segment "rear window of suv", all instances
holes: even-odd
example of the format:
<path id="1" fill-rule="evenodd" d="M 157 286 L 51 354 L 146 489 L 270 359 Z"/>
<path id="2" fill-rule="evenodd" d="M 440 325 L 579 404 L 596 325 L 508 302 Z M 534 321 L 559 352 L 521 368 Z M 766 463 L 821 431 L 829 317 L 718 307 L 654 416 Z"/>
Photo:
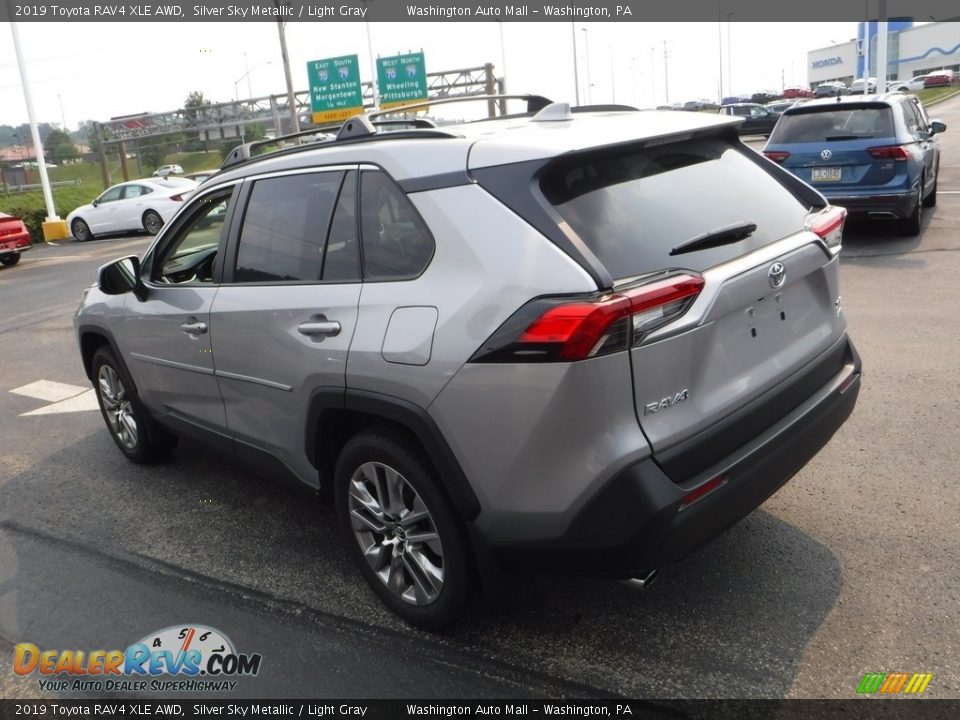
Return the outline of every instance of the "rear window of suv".
<path id="1" fill-rule="evenodd" d="M 562 157 L 547 167 L 541 177 L 540 189 L 548 201 L 617 280 L 670 268 L 683 268 L 701 271 L 802 230 L 807 209 L 792 193 L 745 153 L 753 151 L 738 148 L 722 138 L 701 138 L 680 143 L 633 149 L 607 149 Z M 753 222 L 758 227 L 750 237 L 730 244 L 674 255 L 670 251 L 687 241 L 728 226 Z"/>
<path id="2" fill-rule="evenodd" d="M 832 142 L 836 141 L 893 137 L 895 133 L 892 109 L 888 106 L 853 107 L 845 106 L 831 109 L 813 109 L 783 115 L 770 138 L 769 144 L 815 142 Z"/>

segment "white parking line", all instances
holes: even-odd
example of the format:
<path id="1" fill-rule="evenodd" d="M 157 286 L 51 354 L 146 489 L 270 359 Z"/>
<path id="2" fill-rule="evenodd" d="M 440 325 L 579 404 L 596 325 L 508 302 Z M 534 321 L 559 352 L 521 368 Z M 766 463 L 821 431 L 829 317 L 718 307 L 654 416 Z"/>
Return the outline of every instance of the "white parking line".
<path id="1" fill-rule="evenodd" d="M 39 380 L 9 391 L 12 393 L 51 403 L 40 408 L 20 414 L 21 417 L 90 411 L 100 409 L 97 400 L 94 390 L 86 387 L 46 380 Z"/>
<path id="2" fill-rule="evenodd" d="M 21 416 L 33 416 L 66 413 L 82 412 L 100 410 L 94 389 L 91 388 L 74 397 L 21 414 Z"/>
<path id="3" fill-rule="evenodd" d="M 49 402 L 58 402 L 78 395 L 86 391 L 87 387 L 46 380 L 40 380 L 9 391 L 12 393 Z"/>

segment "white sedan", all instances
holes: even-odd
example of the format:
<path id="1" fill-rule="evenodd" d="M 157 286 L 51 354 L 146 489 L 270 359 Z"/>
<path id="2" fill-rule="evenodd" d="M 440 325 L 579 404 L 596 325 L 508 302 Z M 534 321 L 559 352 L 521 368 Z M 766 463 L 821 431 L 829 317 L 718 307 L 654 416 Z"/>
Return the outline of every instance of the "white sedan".
<path id="1" fill-rule="evenodd" d="M 198 186 L 195 181 L 183 178 L 152 178 L 121 183 L 110 187 L 90 203 L 77 208 L 68 215 L 66 222 L 74 238 L 79 241 L 86 241 L 97 235 L 146 230 L 149 234 L 156 234 L 182 205 L 184 198 Z"/>
<path id="2" fill-rule="evenodd" d="M 924 88 L 924 82 L 927 74 L 916 76 L 908 80 L 902 81 L 896 81 L 888 83 L 888 88 L 893 91 L 906 92 L 914 92 Z"/>

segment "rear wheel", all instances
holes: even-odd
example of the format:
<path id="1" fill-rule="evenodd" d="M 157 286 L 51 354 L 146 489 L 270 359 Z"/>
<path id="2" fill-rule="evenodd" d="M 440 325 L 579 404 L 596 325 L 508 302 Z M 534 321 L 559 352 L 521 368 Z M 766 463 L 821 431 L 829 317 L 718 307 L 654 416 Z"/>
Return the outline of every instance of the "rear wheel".
<path id="1" fill-rule="evenodd" d="M 77 241 L 83 242 L 92 239 L 93 235 L 87 223 L 82 218 L 75 218 L 71 224 L 71 230 L 72 234 Z"/>
<path id="2" fill-rule="evenodd" d="M 933 186 L 929 195 L 925 198 L 923 203 L 925 207 L 929 208 L 931 207 L 935 207 L 937 203 L 937 180 L 935 180 Z"/>
<path id="3" fill-rule="evenodd" d="M 464 529 L 451 504 L 442 491 L 434 470 L 411 441 L 387 429 L 360 432 L 344 446 L 337 463 L 335 489 L 337 510 L 347 542 L 368 583 L 381 600 L 397 614 L 412 624 L 428 630 L 439 630 L 450 626 L 463 615 L 472 597 L 469 557 Z"/>
<path id="4" fill-rule="evenodd" d="M 15 265 L 19 262 L 21 257 L 21 253 L 17 252 L 12 253 L 8 253 L 0 256 L 0 265 L 7 266 L 11 266 Z"/>
<path id="5" fill-rule="evenodd" d="M 917 201 L 913 213 L 903 221 L 901 226 L 904 233 L 909 236 L 914 237 L 920 234 L 922 227 L 922 220 L 924 201 L 922 194 L 923 180 L 921 180 L 920 189 L 918 192 Z"/>
<path id="6" fill-rule="evenodd" d="M 150 234 L 155 235 L 160 231 L 164 224 L 163 220 L 157 212 L 152 210 L 147 210 L 144 214 L 142 220 L 144 229 Z"/>
<path id="7" fill-rule="evenodd" d="M 131 460 L 138 463 L 148 463 L 163 456 L 176 445 L 177 439 L 154 423 L 138 398 L 132 381 L 109 348 L 101 347 L 94 355 L 92 364 L 95 390 L 103 418 L 113 439 L 121 451 Z"/>

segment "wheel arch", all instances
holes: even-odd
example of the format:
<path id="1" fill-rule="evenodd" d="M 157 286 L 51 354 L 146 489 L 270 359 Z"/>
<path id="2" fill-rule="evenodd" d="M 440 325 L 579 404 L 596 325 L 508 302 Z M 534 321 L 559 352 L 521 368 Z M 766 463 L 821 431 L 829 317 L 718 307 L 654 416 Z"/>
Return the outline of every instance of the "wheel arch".
<path id="1" fill-rule="evenodd" d="M 312 394 L 308 411 L 304 438 L 306 454 L 310 462 L 319 472 L 322 487 L 332 487 L 335 463 L 340 450 L 348 440 L 359 432 L 372 427 L 387 426 L 403 434 L 418 447 L 437 472 L 442 486 L 460 517 L 466 521 L 474 520 L 480 511 L 480 504 L 459 463 L 436 424 L 424 409 L 406 400 L 368 391 L 338 388 L 321 388 Z"/>
<path id="2" fill-rule="evenodd" d="M 93 383 L 93 357 L 100 348 L 106 346 L 111 350 L 118 363 L 122 365 L 128 376 L 130 375 L 114 339 L 108 330 L 96 325 L 80 325 L 78 329 L 78 336 L 83 366 L 88 379 Z"/>

